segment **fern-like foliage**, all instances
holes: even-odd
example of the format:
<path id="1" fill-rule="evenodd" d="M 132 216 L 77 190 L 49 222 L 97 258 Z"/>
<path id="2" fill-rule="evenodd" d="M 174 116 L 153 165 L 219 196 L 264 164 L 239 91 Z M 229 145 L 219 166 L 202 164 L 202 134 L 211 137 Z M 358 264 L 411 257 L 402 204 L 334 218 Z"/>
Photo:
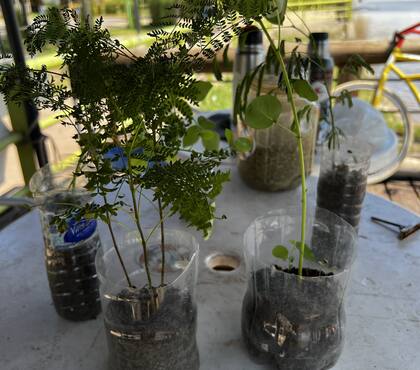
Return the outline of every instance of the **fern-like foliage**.
<path id="1" fill-rule="evenodd" d="M 187 223 L 208 234 L 216 215 L 213 202 L 230 176 L 216 169 L 227 152 L 214 150 L 200 154 L 193 152 L 188 160 L 176 159 L 182 149 L 182 140 L 189 127 L 195 124 L 192 105 L 199 105 L 200 94 L 195 75 L 208 60 L 214 58 L 218 51 L 224 48 L 248 21 L 248 13 L 238 13 L 236 7 L 218 1 L 195 0 L 179 2 L 170 10 L 178 21 L 173 30 L 161 29 L 151 31 L 149 35 L 154 41 L 144 56 L 135 56 L 117 40 L 112 39 L 108 31 L 102 27 L 102 18 L 92 24 L 79 18 L 75 11 L 51 9 L 46 15 L 37 16 L 26 32 L 25 44 L 30 55 L 35 55 L 51 44 L 57 48 L 57 55 L 62 58 L 63 64 L 58 72 L 10 67 L 1 67 L 0 91 L 10 100 L 21 101 L 28 99 L 34 100 L 39 109 L 49 109 L 61 113 L 58 117 L 64 125 L 73 125 L 77 131 L 75 138 L 81 149 L 76 175 L 86 177 L 88 191 L 103 198 L 102 202 L 89 204 L 70 211 L 75 218 L 90 217 L 100 218 L 108 223 L 121 207 L 125 207 L 139 217 L 138 205 L 120 196 L 120 190 L 124 183 L 128 183 L 132 192 L 141 193 L 147 189 L 153 190 L 157 201 L 169 212 L 179 214 Z M 122 158 L 110 158 L 109 152 L 117 147 Z M 115 162 L 119 159 L 125 164 L 116 168 Z"/>

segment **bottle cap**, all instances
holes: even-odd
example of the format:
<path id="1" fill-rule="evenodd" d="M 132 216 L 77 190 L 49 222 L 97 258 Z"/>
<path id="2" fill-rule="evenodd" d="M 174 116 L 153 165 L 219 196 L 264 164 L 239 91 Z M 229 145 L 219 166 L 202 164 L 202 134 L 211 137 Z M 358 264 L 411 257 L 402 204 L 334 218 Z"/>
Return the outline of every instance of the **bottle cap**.
<path id="1" fill-rule="evenodd" d="M 311 38 L 315 41 L 324 41 L 328 40 L 329 36 L 330 35 L 326 32 L 313 32 L 315 33 L 311 33 Z"/>

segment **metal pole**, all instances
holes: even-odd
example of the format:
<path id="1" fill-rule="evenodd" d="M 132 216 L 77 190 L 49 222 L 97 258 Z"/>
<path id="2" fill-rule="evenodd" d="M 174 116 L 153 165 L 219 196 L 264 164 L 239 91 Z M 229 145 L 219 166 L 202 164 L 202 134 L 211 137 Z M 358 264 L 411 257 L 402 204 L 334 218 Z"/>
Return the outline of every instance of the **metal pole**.
<path id="1" fill-rule="evenodd" d="M 21 41 L 19 28 L 13 6 L 12 0 L 0 0 L 1 6 L 11 50 L 13 55 L 14 59 L 16 65 L 23 68 L 26 67 L 25 58 Z M 42 167 L 48 163 L 48 158 L 45 143 L 46 138 L 41 132 L 38 122 L 38 113 L 32 101 L 26 101 L 23 106 L 26 114 L 27 126 L 27 133 L 29 136 L 33 147 L 36 153 L 39 166 Z"/>

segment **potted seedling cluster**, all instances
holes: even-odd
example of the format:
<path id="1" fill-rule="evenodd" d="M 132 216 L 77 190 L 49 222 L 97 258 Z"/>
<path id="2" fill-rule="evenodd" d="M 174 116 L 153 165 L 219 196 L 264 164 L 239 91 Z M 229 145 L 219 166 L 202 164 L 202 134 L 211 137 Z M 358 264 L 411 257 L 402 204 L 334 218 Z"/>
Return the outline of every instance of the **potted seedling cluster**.
<path id="1" fill-rule="evenodd" d="M 199 369 L 199 358 L 195 336 L 197 311 L 194 295 L 197 273 L 198 243 L 191 234 L 168 228 L 168 220 L 175 215 L 208 237 L 215 219 L 224 217 L 216 213 L 215 200 L 230 174 L 219 169 L 221 161 L 234 152 L 245 152 L 249 159 L 259 151 L 259 130 L 281 130 L 291 138 L 294 168 L 288 175 L 293 181 L 284 188 L 301 185 L 301 207 L 270 213 L 256 220 L 246 232 L 245 251 L 248 274 L 248 289 L 243 302 L 242 331 L 248 350 L 259 360 L 274 364 L 278 369 L 321 370 L 334 366 L 342 349 L 343 327 L 343 297 L 349 270 L 354 255 L 355 233 L 353 228 L 339 217 L 321 209 L 307 211 L 306 162 L 312 162 L 313 147 L 305 144 L 305 132 L 310 131 L 308 142 L 312 143 L 313 102 L 318 98 L 305 77 L 305 69 L 309 64 L 295 49 L 287 59 L 281 34 L 287 0 L 194 0 L 174 5 L 175 28 L 151 30 L 152 45 L 143 56 L 134 55 L 104 29 L 101 18 L 92 24 L 89 19 L 82 20 L 71 10 L 52 10 L 46 15 L 38 16 L 26 32 L 26 47 L 33 56 L 49 45 L 56 46 L 63 63 L 59 71 L 12 68 L 2 68 L 1 90 L 9 100 L 33 99 L 39 109 L 55 110 L 64 124 L 73 126 L 76 131 L 75 138 L 81 150 L 73 176 L 84 179 L 83 187 L 90 197 L 89 201 L 69 204 L 53 222 L 64 232 L 70 220 L 77 223 L 100 219 L 107 227 L 111 247 L 98 250 L 97 263 L 110 363 L 112 369 L 193 370 Z M 256 25 L 264 32 L 270 48 L 266 62 L 245 78 L 238 88 L 235 115 L 256 134 L 245 137 L 235 136 L 231 129 L 225 132 L 230 149 L 219 149 L 219 137 L 210 121 L 194 115 L 192 106 L 198 106 L 212 86 L 207 82 L 197 81 L 195 73 L 240 33 L 243 26 Z M 123 210 L 131 216 L 130 230 L 120 237 L 113 221 Z M 272 89 L 262 88 L 265 71 L 272 67 L 280 77 Z M 143 214 L 143 203 L 150 204 L 157 217 Z M 270 34 L 268 21 L 279 32 L 275 38 Z M 205 151 L 196 151 L 194 146 L 200 139 Z M 330 139 L 337 133 L 333 126 Z"/>

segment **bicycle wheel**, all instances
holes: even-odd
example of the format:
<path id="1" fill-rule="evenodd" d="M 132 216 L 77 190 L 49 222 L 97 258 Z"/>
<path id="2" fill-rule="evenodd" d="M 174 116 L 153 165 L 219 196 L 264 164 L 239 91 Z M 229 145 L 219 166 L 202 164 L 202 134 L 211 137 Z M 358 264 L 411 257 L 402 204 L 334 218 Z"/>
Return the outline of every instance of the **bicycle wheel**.
<path id="1" fill-rule="evenodd" d="M 399 150 L 397 156 L 384 167 L 369 174 L 368 183 L 371 184 L 378 183 L 390 177 L 395 174 L 403 161 L 406 157 L 413 140 L 413 129 L 407 108 L 399 96 L 395 93 L 386 88 L 382 91 L 382 97 L 378 106 L 374 107 L 381 112 L 390 129 L 394 130 L 397 134 L 399 143 L 398 144 Z M 373 81 L 351 81 L 337 86 L 332 95 L 338 96 L 342 92 L 346 90 L 350 92 L 352 96 L 363 100 L 371 104 L 377 88 L 377 83 Z"/>

